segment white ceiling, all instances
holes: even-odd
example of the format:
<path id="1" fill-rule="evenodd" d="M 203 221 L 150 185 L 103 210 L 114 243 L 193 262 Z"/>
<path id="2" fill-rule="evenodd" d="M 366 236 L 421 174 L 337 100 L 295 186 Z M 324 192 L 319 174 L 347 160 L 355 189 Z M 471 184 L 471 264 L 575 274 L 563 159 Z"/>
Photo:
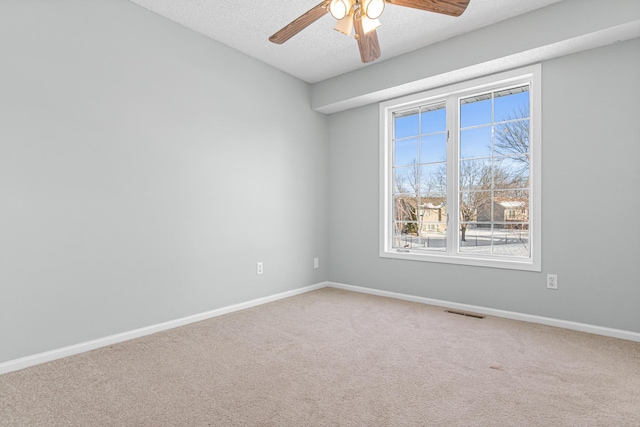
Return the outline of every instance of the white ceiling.
<path id="1" fill-rule="evenodd" d="M 322 1 L 320 0 L 282 0 L 272 1 L 240 0 L 129 0 L 141 6 L 309 83 L 314 83 L 367 66 L 361 62 L 356 40 L 333 30 L 336 20 L 327 14 L 282 45 L 273 44 L 267 39 L 274 33 Z M 375 63 L 431 44 L 436 43 L 557 2 L 562 0 L 471 0 L 463 16 L 454 17 L 388 4 L 381 18 L 382 25 L 377 31 L 382 54 Z"/>

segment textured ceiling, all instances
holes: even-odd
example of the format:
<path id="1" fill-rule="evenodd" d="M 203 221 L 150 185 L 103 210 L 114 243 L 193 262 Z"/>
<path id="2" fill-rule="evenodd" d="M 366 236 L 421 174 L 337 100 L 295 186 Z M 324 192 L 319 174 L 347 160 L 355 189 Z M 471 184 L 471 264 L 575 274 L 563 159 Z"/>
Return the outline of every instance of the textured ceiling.
<path id="1" fill-rule="evenodd" d="M 361 62 L 356 40 L 333 30 L 336 21 L 328 14 L 282 45 L 277 45 L 268 41 L 269 36 L 319 3 L 321 0 L 287 0 L 267 1 L 245 0 L 129 0 L 143 7 L 307 82 L 314 83 L 367 66 Z M 562 0 L 471 0 L 465 13 L 457 18 L 388 4 L 380 20 L 383 24 L 377 31 L 382 54 L 375 63 L 543 7 Z"/>

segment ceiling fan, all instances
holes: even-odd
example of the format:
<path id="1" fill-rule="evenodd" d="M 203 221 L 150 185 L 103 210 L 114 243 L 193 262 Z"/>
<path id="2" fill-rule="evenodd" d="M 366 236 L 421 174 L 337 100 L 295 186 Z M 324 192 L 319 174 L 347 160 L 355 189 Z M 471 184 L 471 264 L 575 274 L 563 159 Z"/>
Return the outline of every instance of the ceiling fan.
<path id="1" fill-rule="evenodd" d="M 371 62 L 379 58 L 381 53 L 376 31 L 380 24 L 379 18 L 384 10 L 386 4 L 408 7 L 447 15 L 456 17 L 461 15 L 466 9 L 470 0 L 325 0 L 302 15 L 271 36 L 268 40 L 277 44 L 282 44 L 329 12 L 338 21 L 335 29 L 349 37 L 354 29 L 361 57 L 363 63 Z"/>

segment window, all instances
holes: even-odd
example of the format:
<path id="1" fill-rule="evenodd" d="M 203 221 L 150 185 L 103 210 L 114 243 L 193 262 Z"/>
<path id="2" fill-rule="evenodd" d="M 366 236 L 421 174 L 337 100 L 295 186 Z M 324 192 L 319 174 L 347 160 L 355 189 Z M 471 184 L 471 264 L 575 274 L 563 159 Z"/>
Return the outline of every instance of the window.
<path id="1" fill-rule="evenodd" d="M 540 271 L 540 66 L 535 66 L 381 103 L 381 228 L 380 255 L 384 257 Z"/>

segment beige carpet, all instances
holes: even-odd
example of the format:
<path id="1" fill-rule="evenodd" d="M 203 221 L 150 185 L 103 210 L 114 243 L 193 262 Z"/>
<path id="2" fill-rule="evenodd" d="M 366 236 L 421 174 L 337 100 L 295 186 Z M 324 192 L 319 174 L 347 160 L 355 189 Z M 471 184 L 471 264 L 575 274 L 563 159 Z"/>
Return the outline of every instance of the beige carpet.
<path id="1" fill-rule="evenodd" d="M 491 317 L 478 319 L 446 313 L 441 308 L 327 288 L 276 302 L 8 374 L 0 376 L 0 426 L 490 426 L 640 426 L 640 343 Z"/>

